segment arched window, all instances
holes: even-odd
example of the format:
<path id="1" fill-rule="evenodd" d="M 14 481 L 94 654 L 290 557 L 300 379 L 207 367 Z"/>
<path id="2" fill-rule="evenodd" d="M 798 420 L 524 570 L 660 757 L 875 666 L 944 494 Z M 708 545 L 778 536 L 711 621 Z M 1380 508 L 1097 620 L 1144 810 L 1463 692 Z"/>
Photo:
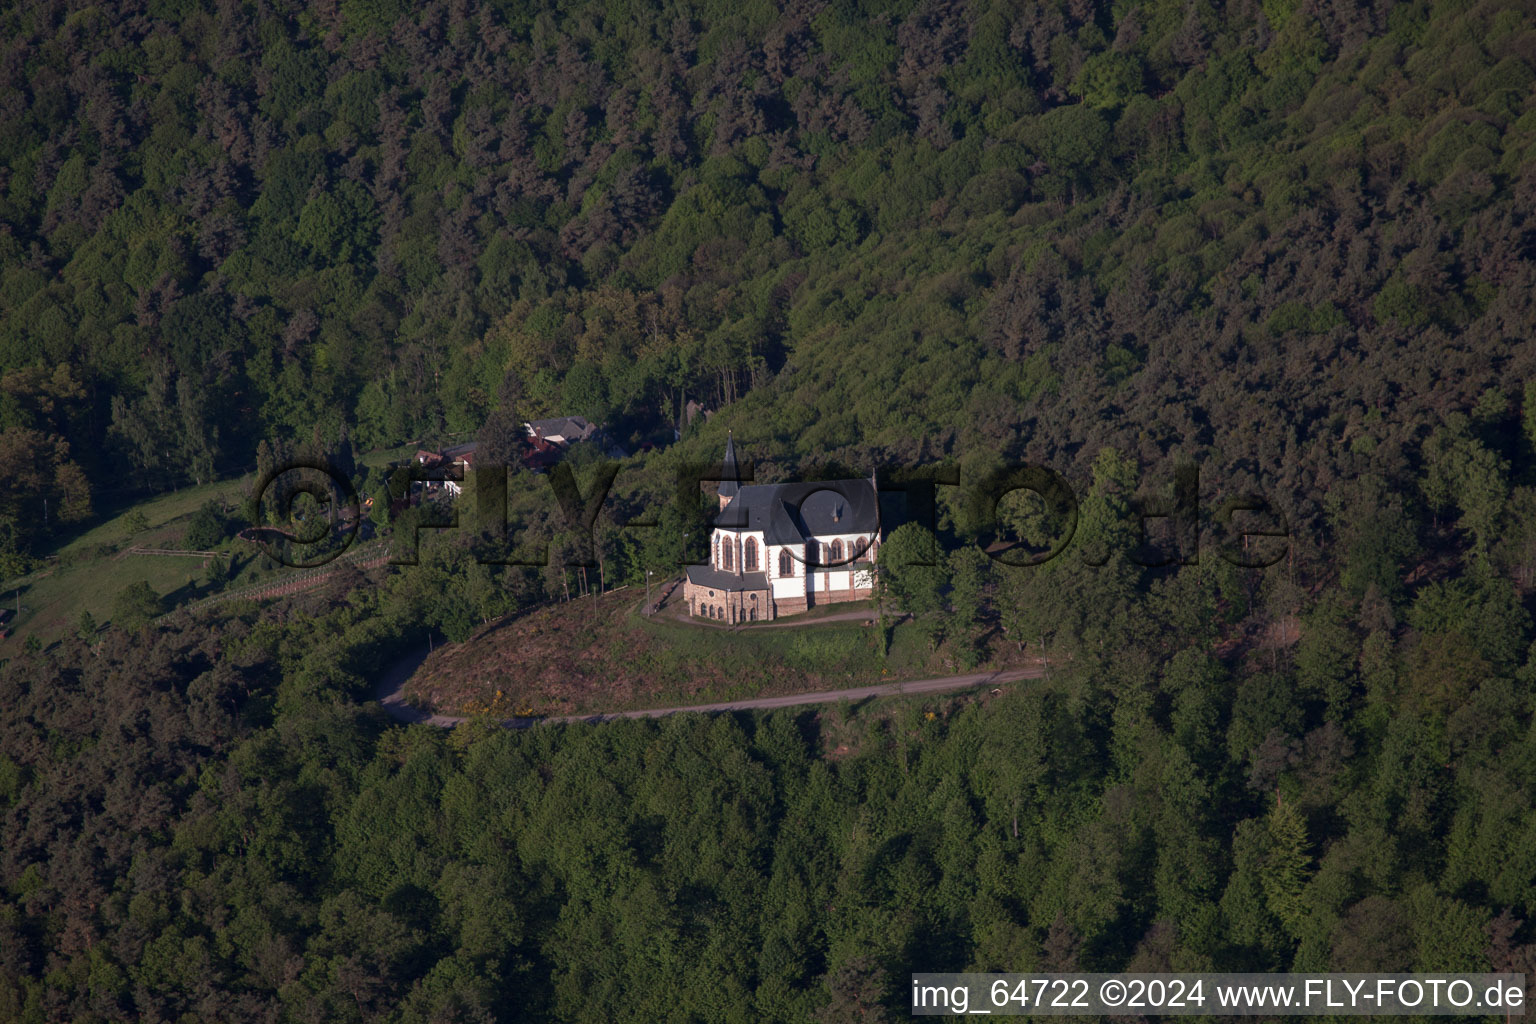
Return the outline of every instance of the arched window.
<path id="1" fill-rule="evenodd" d="M 782 577 L 790 577 L 794 576 L 794 560 L 789 551 L 786 549 L 780 551 L 779 560 L 779 575 Z"/>
<path id="2" fill-rule="evenodd" d="M 863 555 L 868 548 L 869 544 L 868 538 L 861 537 L 855 542 L 853 556 L 856 559 Z"/>
<path id="3" fill-rule="evenodd" d="M 758 546 L 755 538 L 748 537 L 745 542 L 743 560 L 743 567 L 745 571 L 754 572 L 758 570 Z"/>
<path id="4" fill-rule="evenodd" d="M 843 560 L 843 545 L 841 540 L 837 539 L 830 544 L 829 564 L 836 565 L 840 564 Z"/>
<path id="5" fill-rule="evenodd" d="M 730 536 L 722 539 L 721 550 L 721 568 L 728 571 L 733 569 L 733 549 L 734 545 Z"/>

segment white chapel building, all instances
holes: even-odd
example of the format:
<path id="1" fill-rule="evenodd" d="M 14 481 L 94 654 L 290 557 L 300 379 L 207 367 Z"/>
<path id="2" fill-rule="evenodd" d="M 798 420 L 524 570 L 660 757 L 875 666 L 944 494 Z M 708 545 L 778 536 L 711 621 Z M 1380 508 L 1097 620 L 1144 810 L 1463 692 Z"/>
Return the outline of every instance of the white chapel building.
<path id="1" fill-rule="evenodd" d="M 730 623 L 769 620 L 823 604 L 864 599 L 873 595 L 876 555 L 880 541 L 878 494 L 874 478 L 765 485 L 740 485 L 733 439 L 728 439 L 719 494 L 720 512 L 711 534 L 710 564 L 689 567 L 683 592 L 691 615 Z"/>

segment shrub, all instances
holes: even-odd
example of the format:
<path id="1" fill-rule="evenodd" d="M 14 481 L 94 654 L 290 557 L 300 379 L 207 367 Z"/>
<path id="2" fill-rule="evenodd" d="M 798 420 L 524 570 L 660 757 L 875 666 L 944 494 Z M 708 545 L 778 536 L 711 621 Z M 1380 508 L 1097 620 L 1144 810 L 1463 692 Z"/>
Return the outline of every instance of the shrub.
<path id="1" fill-rule="evenodd" d="M 145 580 L 124 587 L 115 598 L 112 611 L 112 622 L 130 632 L 140 630 L 163 612 L 163 604 L 161 598 Z"/>
<path id="2" fill-rule="evenodd" d="M 220 543 L 226 537 L 226 521 L 218 504 L 210 500 L 193 513 L 184 537 L 184 546 L 196 550 L 206 550 Z"/>

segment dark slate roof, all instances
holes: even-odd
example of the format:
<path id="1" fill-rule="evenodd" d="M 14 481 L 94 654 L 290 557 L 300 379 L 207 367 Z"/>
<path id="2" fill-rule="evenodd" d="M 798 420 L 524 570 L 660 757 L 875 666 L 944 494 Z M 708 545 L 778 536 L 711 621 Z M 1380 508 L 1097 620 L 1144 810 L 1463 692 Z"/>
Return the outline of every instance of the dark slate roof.
<path id="1" fill-rule="evenodd" d="M 741 486 L 715 524 L 718 528 L 762 532 L 767 544 L 797 544 L 815 536 L 877 532 L 879 526 L 878 495 L 871 480 L 837 480 Z"/>
<path id="2" fill-rule="evenodd" d="M 687 575 L 690 583 L 697 585 L 724 591 L 742 591 L 765 590 L 769 587 L 766 572 L 745 573 L 740 575 L 708 566 L 696 566 L 688 566 Z"/>
<path id="3" fill-rule="evenodd" d="M 588 439 L 596 431 L 596 427 L 581 416 L 565 416 L 532 421 L 525 425 L 538 437 L 563 436 L 567 441 Z"/>
<path id="4" fill-rule="evenodd" d="M 733 440 L 729 433 L 723 463 L 722 478 L 718 486 L 718 494 L 728 499 L 734 497 L 740 489 L 739 474 Z"/>

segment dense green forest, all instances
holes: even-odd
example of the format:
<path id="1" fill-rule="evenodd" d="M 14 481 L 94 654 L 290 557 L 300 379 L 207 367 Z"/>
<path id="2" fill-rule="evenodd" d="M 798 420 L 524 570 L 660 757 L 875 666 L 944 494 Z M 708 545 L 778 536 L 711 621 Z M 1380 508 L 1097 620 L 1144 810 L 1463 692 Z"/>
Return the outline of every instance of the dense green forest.
<path id="1" fill-rule="evenodd" d="M 483 427 L 495 412 L 584 414 L 637 437 L 668 437 L 687 397 L 730 410 L 741 435 L 781 455 L 869 461 L 982 450 L 1089 461 L 1104 442 L 1156 463 L 1173 453 L 1270 474 L 1313 515 L 1330 476 L 1406 472 L 1405 455 L 1445 413 L 1532 375 L 1522 330 L 1530 321 L 1533 32 L 1523 4 L 1098 3 L 1076 0 L 1022 6 L 729 3 L 706 7 L 338 4 L 14 5 L 0 17 L 7 45 L 0 116 L 0 456 L 9 482 L 0 511 L 24 545 L 43 525 L 37 498 L 50 496 L 65 529 L 98 502 L 252 466 L 258 439 L 349 435 L 364 448 Z"/>
<path id="2" fill-rule="evenodd" d="M 1053 678 L 979 701 L 565 727 L 432 729 L 394 724 L 367 700 L 370 679 L 413 637 L 409 572 L 392 583 L 194 620 L 184 613 L 132 634 L 119 629 L 14 660 L 1 671 L 0 956 L 0 1018 L 26 1020 L 739 1020 L 900 1020 L 906 973 L 918 969 L 1517 969 L 1536 975 L 1532 936 L 1536 760 L 1528 618 L 1505 582 L 1427 586 L 1394 627 L 1392 607 L 1330 593 L 1305 614 L 1298 644 L 1258 643 L 1237 659 L 1211 653 L 1242 604 L 1208 573 L 1191 566 L 1148 588 L 1123 573 L 1080 576 L 1058 609 L 1082 623 L 1058 632 Z"/>
<path id="3" fill-rule="evenodd" d="M 0 575 L 9 575 L 112 508 L 309 451 L 349 464 L 353 452 L 472 434 L 496 451 L 528 416 L 579 413 L 660 450 L 627 465 L 596 529 L 613 580 L 676 561 L 698 514 L 668 503 L 679 464 L 718 456 L 727 425 L 766 478 L 949 463 L 969 486 L 1009 460 L 1051 465 L 1080 491 L 1075 545 L 1043 567 L 1010 569 L 977 555 L 992 526 L 964 488 L 941 488 L 935 538 L 910 529 L 899 546 L 940 548 L 933 571 L 890 571 L 887 584 L 959 665 L 1002 643 L 1049 651 L 1051 678 L 993 695 L 826 711 L 509 730 L 400 727 L 369 702 L 372 680 L 400 654 L 562 593 L 561 570 L 481 564 L 495 536 L 427 531 L 420 562 L 288 600 L 155 617 L 152 591 L 113 621 L 0 665 L 0 1021 L 898 1020 L 908 972 L 973 969 L 1519 969 L 1536 978 L 1536 664 L 1531 617 L 1536 548 L 1536 21 L 1526 3 L 1143 0 L 641 4 L 130 0 L 110 7 L 41 0 L 0 11 Z M 1259 571 L 1217 557 L 1223 500 L 1254 491 L 1269 497 L 1288 523 L 1279 563 Z M 1208 547 L 1142 563 L 1137 512 L 1168 508 L 1176 469 L 1198 465 Z M 555 565 L 581 548 L 534 476 L 510 487 L 525 542 L 554 542 Z M 1016 504 L 1007 528 L 1043 548 L 1056 522 Z M 617 524 L 642 511 L 662 524 L 638 539 Z M 689 399 L 716 413 L 685 425 Z"/>

